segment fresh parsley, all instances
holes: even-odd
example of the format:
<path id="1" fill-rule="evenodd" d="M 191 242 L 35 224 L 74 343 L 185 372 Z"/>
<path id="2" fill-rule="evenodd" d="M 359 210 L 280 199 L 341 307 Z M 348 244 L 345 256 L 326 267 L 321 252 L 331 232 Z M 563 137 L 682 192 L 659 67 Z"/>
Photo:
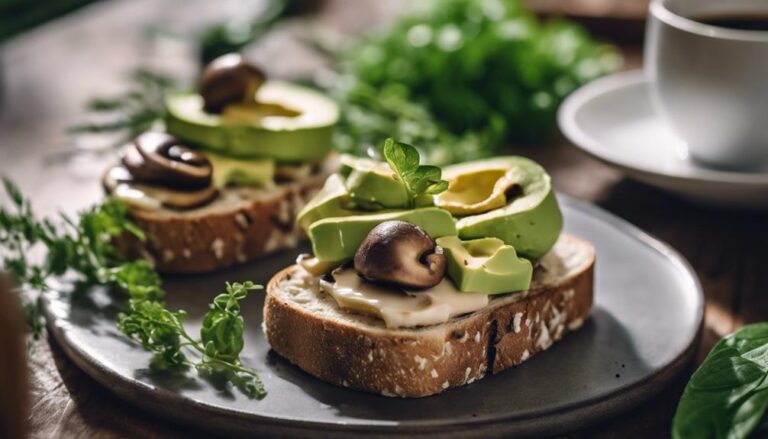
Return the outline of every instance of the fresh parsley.
<path id="1" fill-rule="evenodd" d="M 714 347 L 700 367 L 692 376 L 679 403 L 674 419 L 672 432 L 673 438 L 727 438 L 731 439 L 746 438 L 758 432 L 768 435 L 768 322 L 763 322 L 746 326 L 720 340 Z"/>
<path id="2" fill-rule="evenodd" d="M 492 155 L 507 141 L 534 143 L 544 140 L 553 132 L 556 112 L 561 101 L 580 85 L 617 68 L 621 60 L 613 48 L 594 41 L 581 26 L 564 20 L 540 21 L 518 0 L 433 0 L 412 2 L 414 10 L 385 29 L 371 32 L 350 48 L 340 50 L 339 79 L 328 85 L 329 92 L 339 100 L 343 110 L 336 141 L 342 151 L 364 156 L 367 150 L 378 145 L 378 139 L 390 136 L 420 147 L 426 163 L 441 164 L 464 161 Z"/>
<path id="3" fill-rule="evenodd" d="M 113 245 L 114 239 L 126 233 L 144 241 L 144 233 L 130 220 L 126 206 L 113 198 L 79 213 L 75 219 L 62 213 L 56 222 L 50 219 L 38 220 L 29 201 L 25 199 L 15 184 L 3 178 L 3 185 L 10 202 L 8 207 L 0 204 L 0 267 L 10 272 L 20 286 L 27 322 L 34 341 L 41 335 L 44 325 L 39 298 L 30 298 L 26 293 L 30 291 L 44 292 L 50 288 L 49 283 L 52 278 L 73 274 L 74 280 L 85 286 L 104 285 L 125 293 L 129 299 L 129 312 L 118 315 L 117 328 L 155 354 L 150 365 L 154 370 L 167 371 L 184 366 L 193 366 L 202 374 L 224 377 L 249 397 L 263 398 L 265 390 L 255 371 L 242 365 L 239 355 L 244 345 L 244 321 L 240 311 L 240 303 L 250 290 L 262 288 L 250 282 L 227 284 L 226 292 L 216 297 L 205 317 L 199 340 L 192 338 L 182 326 L 187 314 L 182 310 L 173 312 L 167 309 L 163 300 L 162 280 L 148 260 L 127 261 Z M 181 350 L 191 348 L 200 354 L 197 362 L 191 362 Z M 42 262 L 31 256 L 38 248 L 46 255 Z"/>
<path id="4" fill-rule="evenodd" d="M 211 309 L 204 317 L 199 340 L 188 334 L 183 325 L 186 315 L 184 311 L 171 312 L 158 302 L 142 300 L 132 300 L 130 304 L 131 312 L 118 315 L 118 328 L 125 334 L 141 343 L 144 348 L 155 353 L 151 365 L 156 370 L 171 370 L 181 367 L 195 367 L 200 374 L 222 375 L 245 394 L 252 398 L 263 398 L 266 394 L 264 387 L 255 371 L 242 365 L 239 356 L 244 346 L 244 321 L 240 311 L 240 301 L 246 298 L 248 291 L 263 288 L 250 282 L 227 284 L 225 293 L 216 297 L 211 305 Z M 193 364 L 181 350 L 186 347 L 197 352 L 199 360 Z"/>
<path id="5" fill-rule="evenodd" d="M 383 145 L 383 154 L 385 159 L 397 178 L 403 183 L 409 198 L 409 208 L 414 208 L 419 197 L 426 195 L 436 195 L 448 189 L 448 182 L 441 179 L 442 170 L 438 167 L 429 165 L 420 165 L 420 156 L 418 150 L 414 147 L 405 143 L 395 142 L 392 138 L 387 138 Z"/>

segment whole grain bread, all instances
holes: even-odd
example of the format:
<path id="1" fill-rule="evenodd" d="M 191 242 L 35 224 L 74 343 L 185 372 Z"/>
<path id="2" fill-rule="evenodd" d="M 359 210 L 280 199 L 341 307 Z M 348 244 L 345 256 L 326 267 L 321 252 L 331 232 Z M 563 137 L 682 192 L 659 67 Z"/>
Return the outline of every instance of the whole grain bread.
<path id="1" fill-rule="evenodd" d="M 202 207 L 186 211 L 164 209 L 155 211 L 131 209 L 130 216 L 147 235 L 146 243 L 130 236 L 124 236 L 116 241 L 117 248 L 124 254 L 133 258 L 143 257 L 151 259 L 159 271 L 165 273 L 200 273 L 212 271 L 247 261 L 282 249 L 293 248 L 304 236 L 303 230 L 296 225 L 295 218 L 304 205 L 319 191 L 328 175 L 328 171 L 322 171 L 301 181 L 277 185 L 271 188 L 232 188 L 222 189 L 217 199 Z"/>
<path id="2" fill-rule="evenodd" d="M 552 250 L 538 262 L 529 291 L 493 297 L 488 306 L 473 313 L 455 318 L 444 324 L 415 328 L 387 329 L 380 319 L 340 309 L 333 298 L 319 289 L 319 280 L 296 265 L 287 268 L 274 276 L 268 286 L 264 309 L 264 328 L 267 339 L 275 351 L 311 375 L 333 384 L 388 396 L 407 397 L 423 397 L 467 384 L 521 363 L 537 353 L 547 349 L 569 332 L 579 328 L 588 316 L 593 302 L 593 268 L 596 255 L 591 244 L 574 236 L 562 235 Z"/>

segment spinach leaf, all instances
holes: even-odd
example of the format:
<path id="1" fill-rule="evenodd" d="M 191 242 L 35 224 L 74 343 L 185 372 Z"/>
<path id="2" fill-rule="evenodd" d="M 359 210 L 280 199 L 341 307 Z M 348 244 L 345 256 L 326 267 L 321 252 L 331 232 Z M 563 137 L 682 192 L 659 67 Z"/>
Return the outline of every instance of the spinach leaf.
<path id="1" fill-rule="evenodd" d="M 764 430 L 767 424 L 766 413 L 768 406 L 768 321 L 747 326 L 725 337 L 717 343 L 698 370 L 694 373 L 685 390 L 677 409 L 673 424 L 672 434 L 674 438 L 745 438 L 759 429 Z"/>

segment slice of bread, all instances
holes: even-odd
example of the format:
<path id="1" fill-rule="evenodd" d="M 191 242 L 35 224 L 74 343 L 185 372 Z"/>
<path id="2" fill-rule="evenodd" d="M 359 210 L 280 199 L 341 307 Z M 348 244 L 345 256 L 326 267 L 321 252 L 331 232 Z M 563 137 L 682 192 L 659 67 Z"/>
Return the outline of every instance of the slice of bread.
<path id="1" fill-rule="evenodd" d="M 151 259 L 159 271 L 165 273 L 203 273 L 223 268 L 283 249 L 292 248 L 305 236 L 303 230 L 295 224 L 296 215 L 320 189 L 329 174 L 329 170 L 323 170 L 301 181 L 282 184 L 267 189 L 255 188 L 224 188 L 214 201 L 201 207 L 186 211 L 165 209 L 155 211 L 131 209 L 131 217 L 147 236 L 146 243 L 126 235 L 117 240 L 116 245 L 126 256 L 134 258 L 143 257 Z"/>
<path id="2" fill-rule="evenodd" d="M 538 262 L 529 291 L 493 297 L 485 308 L 442 324 L 416 328 L 387 329 L 379 319 L 341 309 L 332 297 L 319 289 L 319 279 L 294 265 L 275 275 L 268 285 L 264 311 L 264 328 L 267 339 L 275 351 L 311 375 L 333 384 L 388 396 L 407 397 L 423 397 L 464 385 L 519 364 L 563 338 L 566 333 L 578 329 L 589 315 L 593 300 L 593 269 L 595 258 L 594 248 L 589 242 L 565 235 L 560 237 L 554 248 Z"/>

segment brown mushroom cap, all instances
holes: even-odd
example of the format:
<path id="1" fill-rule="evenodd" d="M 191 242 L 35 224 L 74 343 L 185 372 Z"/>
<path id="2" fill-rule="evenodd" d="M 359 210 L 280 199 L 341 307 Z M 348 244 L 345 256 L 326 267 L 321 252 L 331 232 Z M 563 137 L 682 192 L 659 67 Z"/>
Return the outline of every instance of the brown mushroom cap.
<path id="1" fill-rule="evenodd" d="M 240 54 L 232 53 L 215 59 L 207 65 L 202 74 L 197 90 L 203 99 L 205 112 L 220 114 L 227 105 L 234 103 L 255 103 L 255 94 L 258 88 L 264 83 L 266 76 L 260 69 L 244 60 Z"/>
<path id="2" fill-rule="evenodd" d="M 212 165 L 204 154 L 181 145 L 179 140 L 167 134 L 158 132 L 148 132 L 140 135 L 123 151 L 122 163 L 130 172 L 134 179 L 139 182 L 164 185 L 172 188 L 193 190 L 205 188 L 211 185 L 212 175 Z"/>
<path id="3" fill-rule="evenodd" d="M 442 253 L 438 252 L 434 240 L 421 228 L 411 223 L 400 221 L 384 221 L 372 229 L 357 250 L 354 260 L 354 267 L 362 277 L 369 281 L 387 284 L 393 284 L 409 288 L 424 289 L 437 285 L 445 276 L 446 258 Z"/>

